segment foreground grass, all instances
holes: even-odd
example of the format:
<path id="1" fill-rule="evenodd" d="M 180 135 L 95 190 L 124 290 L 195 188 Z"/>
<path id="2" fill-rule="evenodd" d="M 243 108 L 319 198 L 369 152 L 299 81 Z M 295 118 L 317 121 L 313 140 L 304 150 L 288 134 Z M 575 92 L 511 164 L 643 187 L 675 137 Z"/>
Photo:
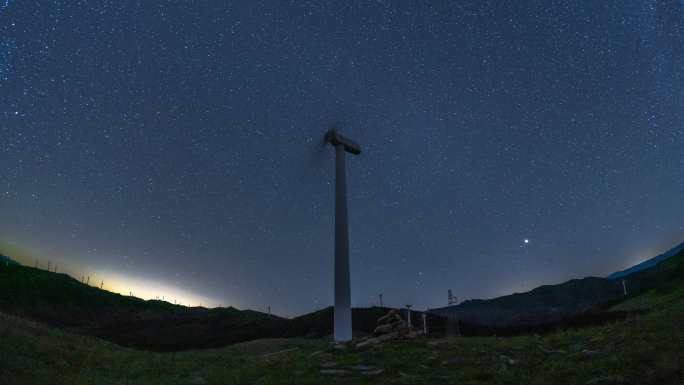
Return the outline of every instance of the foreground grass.
<path id="1" fill-rule="evenodd" d="M 646 314 L 604 326 L 540 336 L 427 339 L 392 343 L 364 350 L 333 351 L 327 342 L 319 340 L 290 339 L 262 340 L 239 344 L 220 349 L 159 354 L 124 348 L 95 338 L 79 336 L 13 317 L 0 314 L 0 384 L 312 384 L 335 383 L 389 384 L 673 384 L 684 384 L 684 299 L 675 295 L 654 292 L 646 299 L 633 299 L 635 303 L 657 303 L 659 307 Z M 370 365 L 384 369 L 380 375 L 368 375 L 352 370 L 341 376 L 320 374 L 321 365 L 339 370 L 355 365 Z"/>

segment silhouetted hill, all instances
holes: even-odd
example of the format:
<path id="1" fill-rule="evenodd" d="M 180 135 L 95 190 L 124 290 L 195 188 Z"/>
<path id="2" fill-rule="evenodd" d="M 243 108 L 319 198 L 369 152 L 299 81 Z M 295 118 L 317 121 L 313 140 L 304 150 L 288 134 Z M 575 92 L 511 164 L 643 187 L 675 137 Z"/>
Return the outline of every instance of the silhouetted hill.
<path id="1" fill-rule="evenodd" d="M 684 250 L 684 241 L 682 243 L 666 252 L 649 259 L 631 267 L 627 269 L 610 274 L 607 278 L 612 279 L 622 278 L 638 271 L 644 270 L 652 267 L 665 260 L 677 255 Z"/>
<path id="2" fill-rule="evenodd" d="M 67 275 L 19 265 L 0 266 L 0 310 L 7 313 L 42 322 L 78 333 L 96 336 L 127 346 L 162 351 L 217 347 L 238 342 L 261 338 L 293 336 L 324 337 L 332 334 L 333 312 L 331 307 L 290 320 L 250 310 L 240 310 L 233 308 L 191 308 L 156 300 L 144 300 L 111 292 L 87 285 Z M 355 334 L 367 334 L 374 330 L 377 319 L 388 312 L 389 308 L 353 308 L 353 318 Z"/>
<path id="3" fill-rule="evenodd" d="M 331 306 L 290 320 L 254 311 L 231 308 L 191 308 L 153 300 L 147 301 L 134 297 L 120 295 L 86 285 L 66 275 L 9 263 L 0 265 L 0 311 L 41 322 L 75 332 L 100 337 L 122 345 L 158 351 L 167 351 L 217 347 L 248 340 L 275 337 L 323 337 L 332 335 L 333 311 Z M 684 250 L 677 255 L 666 259 L 656 265 L 625 276 L 629 296 L 624 296 L 621 280 L 592 277 L 572 280 L 558 285 L 545 285 L 525 293 L 514 294 L 488 300 L 471 300 L 455 306 L 432 310 L 428 316 L 432 331 L 444 333 L 453 325 L 444 319 L 458 318 L 461 333 L 465 335 L 502 335 L 549 331 L 559 328 L 593 325 L 622 318 L 629 314 L 605 311 L 610 305 L 652 290 L 668 291 L 673 282 L 682 282 L 684 275 Z M 389 308 L 372 307 L 353 309 L 354 335 L 362 335 L 372 332 L 379 317 L 387 313 Z M 420 312 L 411 311 L 415 326 L 421 325 Z"/>
<path id="4" fill-rule="evenodd" d="M 483 328 L 493 330 L 499 328 L 521 330 L 528 327 L 563 323 L 569 319 L 590 312 L 596 313 L 608 305 L 642 293 L 665 283 L 683 274 L 681 271 L 684 265 L 684 250 L 680 250 L 677 255 L 662 259 L 659 263 L 621 277 L 625 280 L 628 294 L 626 298 L 621 280 L 595 277 L 571 280 L 557 285 L 545 285 L 524 293 L 518 293 L 487 300 L 470 300 L 454 306 L 432 309 L 431 313 L 444 317 L 457 319 L 466 324 L 470 324 L 474 329 Z"/>
<path id="5" fill-rule="evenodd" d="M 175 350 L 216 347 L 257 338 L 281 336 L 286 332 L 288 321 L 282 318 L 254 311 L 241 311 L 234 308 L 191 308 L 153 300 L 147 301 L 134 297 L 124 296 L 86 285 L 66 275 L 18 265 L 2 265 L 0 269 L 0 309 L 4 312 L 39 321 L 62 328 L 107 339 L 122 345 L 154 350 Z"/>
<path id="6" fill-rule="evenodd" d="M 623 294 L 621 283 L 602 278 L 590 277 L 581 279 L 576 279 L 557 285 L 545 285 L 524 293 L 518 293 L 487 300 L 469 300 L 458 305 L 431 310 L 432 313 L 447 316 L 451 313 L 456 315 L 461 321 L 496 327 L 531 325 L 557 321 L 574 314 L 580 313 L 590 309 L 597 304 L 614 300 L 620 298 Z"/>
<path id="7" fill-rule="evenodd" d="M 19 264 L 10 258 L 10 257 L 0 254 L 0 265 L 7 265 L 5 266 L 12 264 L 12 265 L 16 265 Z"/>
<path id="8" fill-rule="evenodd" d="M 125 349 L 97 338 L 69 333 L 38 323 L 0 313 L 0 384 L 237 384 L 435 384 L 580 384 L 606 385 L 611 384 L 684 384 L 684 358 L 681 353 L 684 342 L 684 276 L 681 265 L 668 267 L 669 261 L 662 268 L 669 270 L 664 281 L 642 295 L 634 296 L 612 308 L 647 310 L 624 319 L 617 318 L 605 325 L 518 337 L 444 338 L 416 339 L 383 343 L 368 349 L 350 349 L 334 350 L 326 341 L 319 339 L 265 339 L 235 344 L 221 349 L 164 354 Z M 325 309 L 302 318 L 327 322 L 331 310 Z M 321 368 L 332 368 L 336 371 L 324 375 Z M 381 368 L 371 374 L 369 368 Z"/>

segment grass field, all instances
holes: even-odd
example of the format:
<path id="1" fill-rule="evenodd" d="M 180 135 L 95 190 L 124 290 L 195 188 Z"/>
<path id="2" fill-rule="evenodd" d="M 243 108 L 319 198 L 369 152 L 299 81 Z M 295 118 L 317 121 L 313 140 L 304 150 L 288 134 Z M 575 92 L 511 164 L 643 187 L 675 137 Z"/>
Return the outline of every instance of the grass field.
<path id="1" fill-rule="evenodd" d="M 238 344 L 219 349 L 168 353 L 152 353 L 121 347 L 96 338 L 76 335 L 6 315 L 0 315 L 0 384 L 311 384 L 334 383 L 401 384 L 684 384 L 684 298 L 678 295 L 684 287 L 676 284 L 670 291 L 652 291 L 616 307 L 652 308 L 648 313 L 603 326 L 577 330 L 568 330 L 542 336 L 423 339 L 395 342 L 363 350 L 334 350 L 325 340 L 287 339 L 267 339 Z"/>

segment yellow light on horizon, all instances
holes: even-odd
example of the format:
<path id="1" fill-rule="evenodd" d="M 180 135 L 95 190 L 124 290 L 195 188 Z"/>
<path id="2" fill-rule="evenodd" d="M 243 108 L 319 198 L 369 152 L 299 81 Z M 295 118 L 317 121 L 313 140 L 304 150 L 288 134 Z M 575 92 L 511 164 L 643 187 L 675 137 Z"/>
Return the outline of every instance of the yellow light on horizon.
<path id="1" fill-rule="evenodd" d="M 36 252 L 18 247 L 8 243 L 2 243 L 0 253 L 7 253 L 9 257 L 27 267 L 34 267 L 37 260 L 40 264 L 39 268 L 45 269 L 48 261 L 52 260 L 51 268 L 59 267 L 57 273 L 67 274 L 78 281 L 89 276 L 89 285 L 109 291 L 127 296 L 131 294 L 136 297 L 147 300 L 160 298 L 170 303 L 181 304 L 187 306 L 197 306 L 210 307 L 227 306 L 234 302 L 222 301 L 155 280 L 141 277 L 128 276 L 118 272 L 110 271 L 100 271 L 86 267 L 79 266 L 73 263 L 65 262 L 66 258 L 59 258 L 45 257 L 48 253 Z M 35 255 L 42 255 L 44 258 L 36 258 Z"/>
<path id="2" fill-rule="evenodd" d="M 148 300 L 155 299 L 163 299 L 167 302 L 181 304 L 187 306 L 199 306 L 200 304 L 204 307 L 218 307 L 224 302 L 158 281 L 147 279 L 134 277 L 130 277 L 114 272 L 99 273 L 104 283 L 103 289 L 126 296 L 130 294 L 136 297 Z"/>

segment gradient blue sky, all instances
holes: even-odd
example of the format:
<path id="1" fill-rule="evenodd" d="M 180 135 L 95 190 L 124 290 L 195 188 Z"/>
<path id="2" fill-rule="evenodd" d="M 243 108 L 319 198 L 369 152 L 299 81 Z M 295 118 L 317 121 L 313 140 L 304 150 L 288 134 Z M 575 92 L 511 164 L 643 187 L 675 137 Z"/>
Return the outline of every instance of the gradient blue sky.
<path id="1" fill-rule="evenodd" d="M 381 292 L 387 305 L 444 306 L 448 288 L 460 298 L 490 297 L 588 275 L 603 275 L 636 263 L 684 240 L 684 177 L 684 12 L 679 1 L 433 1 L 429 2 L 361 1 L 247 1 L 225 2 L 143 1 L 16 1 L 0 9 L 0 241 L 81 275 L 85 273 L 119 291 L 259 309 L 270 305 L 280 315 L 300 314 L 332 303 L 333 209 L 333 152 L 321 145 L 322 134 L 333 125 L 363 145 L 364 154 L 349 160 L 352 295 L 355 306 L 373 305 Z"/>

